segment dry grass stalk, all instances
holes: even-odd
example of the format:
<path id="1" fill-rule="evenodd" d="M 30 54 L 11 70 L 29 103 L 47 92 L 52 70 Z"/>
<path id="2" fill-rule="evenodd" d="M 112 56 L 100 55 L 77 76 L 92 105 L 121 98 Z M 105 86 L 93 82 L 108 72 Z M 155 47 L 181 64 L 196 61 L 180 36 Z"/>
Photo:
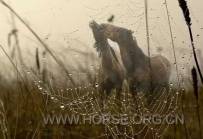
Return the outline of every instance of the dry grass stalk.
<path id="1" fill-rule="evenodd" d="M 202 130 L 201 125 L 201 120 L 200 116 L 201 118 L 199 109 L 200 105 L 199 107 L 199 103 L 198 99 L 199 101 L 198 87 L 198 82 L 197 73 L 195 67 L 193 67 L 192 72 L 191 70 L 193 80 L 193 84 L 194 94 L 196 101 L 195 99 L 196 103 L 196 110 L 198 118 L 199 130 L 199 135 L 200 139 L 202 139 L 202 135 L 201 128 Z"/>
<path id="2" fill-rule="evenodd" d="M 167 16 L 169 28 L 171 41 L 173 53 L 175 64 L 176 71 L 178 84 L 178 87 L 180 87 L 180 83 L 179 74 L 178 65 L 176 55 L 175 46 L 174 42 L 174 38 L 172 30 L 171 22 L 169 12 L 167 0 L 165 0 L 165 5 Z"/>
<path id="3" fill-rule="evenodd" d="M 10 135 L 9 131 L 8 126 L 6 115 L 6 114 L 3 101 L 0 99 L 0 134 L 2 132 L 3 139 L 10 139 Z"/>
<path id="4" fill-rule="evenodd" d="M 150 50 L 150 42 L 149 29 L 148 14 L 148 0 L 145 0 L 145 14 L 146 28 L 146 36 L 148 51 L 148 57 L 152 56 L 151 55 Z M 152 91 L 152 72 L 151 74 L 152 68 L 151 61 L 149 58 L 149 62 L 150 76 L 150 85 L 151 83 L 150 87 L 151 89 L 150 90 Z"/>
<path id="5" fill-rule="evenodd" d="M 36 60 L 36 64 L 38 72 L 40 73 L 40 61 L 38 48 L 36 48 L 36 55 L 35 56 Z"/>
<path id="6" fill-rule="evenodd" d="M 47 74 L 47 67 L 45 59 L 46 59 L 46 51 L 44 51 L 42 56 L 43 56 L 44 61 L 43 62 L 42 76 L 42 79 L 44 83 L 47 83 L 48 79 Z"/>
<path id="7" fill-rule="evenodd" d="M 20 43 L 19 39 L 18 30 L 16 26 L 15 18 L 12 12 L 10 12 L 11 16 L 11 21 L 12 29 L 10 33 L 8 34 L 12 36 L 9 37 L 13 37 L 15 41 L 12 52 L 13 54 L 13 58 L 15 54 L 15 50 L 17 50 L 19 60 L 21 65 L 25 65 L 23 60 L 22 51 L 21 53 Z M 11 41 L 10 43 L 8 39 L 8 44 L 9 46 L 9 42 L 11 46 Z"/>
<path id="8" fill-rule="evenodd" d="M 3 52 L 6 56 L 16 71 L 19 76 L 22 80 L 23 82 L 24 80 L 24 79 L 18 68 L 12 60 L 12 59 L 5 50 L 1 44 L 0 43 L 0 48 L 1 48 Z"/>
<path id="9" fill-rule="evenodd" d="M 181 102 L 181 110 L 184 116 L 185 117 L 186 117 L 185 108 L 184 110 L 185 98 L 185 92 L 184 90 L 182 95 Z M 189 133 L 188 131 L 189 129 L 187 127 L 186 123 L 186 119 L 184 117 L 184 123 L 183 127 L 184 125 L 184 130 L 186 139 L 190 138 L 189 137 Z"/>
<path id="10" fill-rule="evenodd" d="M 202 75 L 200 67 L 198 61 L 195 49 L 193 36 L 191 26 L 192 22 L 191 24 L 190 12 L 188 7 L 187 4 L 186 0 L 178 0 L 180 8 L 182 9 L 186 23 L 188 27 L 190 37 L 192 49 L 195 62 L 200 76 L 202 84 L 203 84 L 203 75 Z"/>
<path id="11" fill-rule="evenodd" d="M 198 92 L 198 82 L 197 73 L 195 67 L 193 67 L 191 72 L 192 74 L 193 84 L 194 94 L 197 101 L 199 97 Z"/>

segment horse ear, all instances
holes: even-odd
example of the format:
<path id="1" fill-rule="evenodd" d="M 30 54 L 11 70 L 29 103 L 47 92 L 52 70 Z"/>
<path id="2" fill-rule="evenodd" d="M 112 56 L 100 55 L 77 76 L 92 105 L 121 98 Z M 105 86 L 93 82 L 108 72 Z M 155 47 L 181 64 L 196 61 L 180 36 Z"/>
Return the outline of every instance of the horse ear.
<path id="1" fill-rule="evenodd" d="M 134 31 L 130 30 L 128 31 L 132 34 L 134 34 Z"/>

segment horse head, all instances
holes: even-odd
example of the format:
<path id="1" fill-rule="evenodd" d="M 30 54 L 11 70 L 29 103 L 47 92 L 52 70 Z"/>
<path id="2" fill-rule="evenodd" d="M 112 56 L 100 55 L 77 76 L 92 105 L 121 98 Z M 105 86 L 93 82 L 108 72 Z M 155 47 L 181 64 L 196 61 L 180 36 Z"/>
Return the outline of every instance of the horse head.
<path id="1" fill-rule="evenodd" d="M 92 20 L 89 24 L 89 27 L 92 29 L 93 35 L 96 41 L 96 43 L 106 42 L 107 38 L 104 36 L 103 31 L 103 30 L 100 25 L 93 20 L 93 22 Z"/>
<path id="2" fill-rule="evenodd" d="M 101 24 L 101 27 L 103 32 L 106 37 L 115 42 L 121 43 L 125 43 L 130 41 L 133 40 L 133 31 L 120 27 L 115 26 L 110 24 Z"/>

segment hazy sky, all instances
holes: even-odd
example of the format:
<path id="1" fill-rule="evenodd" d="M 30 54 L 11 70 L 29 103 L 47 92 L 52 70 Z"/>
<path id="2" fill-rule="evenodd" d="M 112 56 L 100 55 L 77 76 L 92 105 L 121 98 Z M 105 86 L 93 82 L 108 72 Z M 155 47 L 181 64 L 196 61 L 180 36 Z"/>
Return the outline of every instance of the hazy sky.
<path id="1" fill-rule="evenodd" d="M 100 23 L 106 22 L 106 21 L 112 14 L 115 15 L 115 20 L 113 24 L 129 28 L 136 32 L 133 34 L 135 35 L 141 48 L 145 51 L 147 47 L 146 45 L 145 32 L 144 5 L 144 0 L 13 0 L 9 2 L 12 6 L 35 31 L 49 44 L 51 48 L 58 52 L 62 52 L 64 56 L 69 56 L 68 52 L 63 50 L 69 47 L 76 49 L 80 49 L 84 51 L 94 51 L 92 46 L 94 42 L 91 32 L 88 25 L 89 21 L 93 20 L 93 19 Z M 168 57 L 172 56 L 168 25 L 165 7 L 164 0 L 149 0 L 149 19 L 151 39 L 151 47 L 153 54 L 157 54 L 157 47 L 162 47 L 163 50 L 162 54 Z M 177 51 L 184 48 L 190 49 L 189 46 L 189 38 L 181 10 L 178 5 L 178 0 L 168 0 L 168 4 L 172 25 Z M 201 39 L 203 35 L 203 13 L 202 9 L 203 1 L 199 0 L 191 1 L 188 2 L 191 13 L 192 21 L 193 25 L 192 26 L 195 38 L 195 45 L 199 48 L 203 46 L 203 39 Z M 18 30 L 19 29 L 20 40 L 21 46 L 24 52 L 24 57 L 33 57 L 35 48 L 40 46 L 36 40 L 16 18 Z M 7 44 L 7 36 L 11 28 L 11 17 L 9 12 L 1 4 L 0 9 L 0 43 L 9 51 Z M 186 53 L 182 49 L 182 53 L 178 54 L 179 59 Z M 5 57 L 1 51 L 0 53 L 0 57 Z M 184 59 L 180 61 L 184 64 Z M 87 49 L 88 46 L 91 49 Z M 172 62 L 174 60 L 170 58 Z"/>

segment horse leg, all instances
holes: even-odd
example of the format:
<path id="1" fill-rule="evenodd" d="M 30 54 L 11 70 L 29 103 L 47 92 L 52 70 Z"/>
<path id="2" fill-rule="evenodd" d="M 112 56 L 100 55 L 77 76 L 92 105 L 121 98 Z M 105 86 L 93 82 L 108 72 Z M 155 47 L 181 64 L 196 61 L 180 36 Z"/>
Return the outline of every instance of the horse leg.
<path id="1" fill-rule="evenodd" d="M 101 87 L 103 91 L 102 92 L 101 98 L 102 104 L 102 108 L 104 108 L 104 104 L 111 92 L 114 86 L 113 85 L 112 81 L 108 78 L 103 82 Z"/>
<path id="2" fill-rule="evenodd" d="M 121 96 L 122 88 L 118 87 L 120 88 L 116 88 L 116 99 L 119 101 L 121 101 Z"/>
<path id="3" fill-rule="evenodd" d="M 140 112 L 139 111 L 139 108 L 137 96 L 137 91 L 135 82 L 131 82 L 133 81 L 129 82 L 129 88 L 133 98 L 134 103 L 135 101 L 136 107 L 136 111 Z"/>
<path id="4" fill-rule="evenodd" d="M 121 97 L 122 89 L 122 85 L 118 85 L 120 86 L 116 87 L 116 98 L 119 109 L 120 112 L 121 104 Z"/>
<path id="5" fill-rule="evenodd" d="M 104 82 L 102 82 L 100 86 L 99 92 L 100 96 L 100 100 L 99 103 L 101 104 L 99 104 L 103 110 L 103 103 L 105 102 L 103 102 L 105 98 L 105 89 Z"/>

